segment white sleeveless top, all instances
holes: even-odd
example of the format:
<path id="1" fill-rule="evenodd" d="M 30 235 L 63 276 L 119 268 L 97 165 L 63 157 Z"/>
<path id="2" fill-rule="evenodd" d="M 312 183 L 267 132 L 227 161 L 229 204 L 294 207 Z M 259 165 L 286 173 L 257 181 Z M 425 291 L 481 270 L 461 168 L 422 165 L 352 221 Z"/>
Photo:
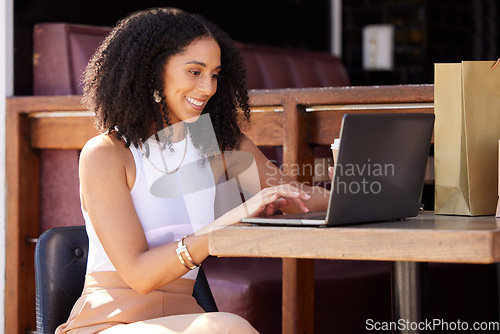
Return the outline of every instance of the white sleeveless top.
<path id="1" fill-rule="evenodd" d="M 136 171 L 135 183 L 130 193 L 137 213 L 142 225 L 150 248 L 157 247 L 181 238 L 196 231 L 214 221 L 215 182 L 208 158 L 202 158 L 199 151 L 193 145 L 188 135 L 184 140 L 172 144 L 173 152 L 167 147 L 162 151 L 157 142 L 149 141 L 150 150 L 149 161 L 138 147 L 131 145 L 130 149 L 134 159 Z M 99 271 L 117 271 L 106 254 L 96 234 L 91 221 L 87 212 L 82 209 L 89 241 L 89 248 L 87 268 L 87 273 Z M 184 278 L 196 279 L 197 269 L 187 273 Z M 166 174 L 157 170 L 168 171 L 175 170 L 182 162 L 182 166 L 173 174 Z M 181 160 L 185 152 L 185 159 Z M 187 146 L 185 151 L 186 139 Z"/>

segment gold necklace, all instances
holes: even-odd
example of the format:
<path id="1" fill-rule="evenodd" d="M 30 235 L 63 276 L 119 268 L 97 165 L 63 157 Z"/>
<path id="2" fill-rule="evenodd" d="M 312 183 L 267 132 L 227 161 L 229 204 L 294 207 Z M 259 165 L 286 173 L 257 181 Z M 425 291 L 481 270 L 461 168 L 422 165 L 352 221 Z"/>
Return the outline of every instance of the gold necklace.
<path id="1" fill-rule="evenodd" d="M 185 127 L 185 145 L 183 155 L 180 164 L 174 170 L 170 171 L 164 171 L 157 167 L 148 157 L 144 152 L 142 148 L 141 144 L 140 147 L 141 152 L 154 169 L 161 173 L 166 174 L 172 174 L 178 171 L 179 169 L 182 165 L 186 155 L 188 143 L 188 133 L 186 125 Z M 164 165 L 165 167 L 166 165 L 163 155 L 161 153 L 161 157 Z M 159 142 L 158 141 L 158 146 L 161 152 L 162 149 Z"/>

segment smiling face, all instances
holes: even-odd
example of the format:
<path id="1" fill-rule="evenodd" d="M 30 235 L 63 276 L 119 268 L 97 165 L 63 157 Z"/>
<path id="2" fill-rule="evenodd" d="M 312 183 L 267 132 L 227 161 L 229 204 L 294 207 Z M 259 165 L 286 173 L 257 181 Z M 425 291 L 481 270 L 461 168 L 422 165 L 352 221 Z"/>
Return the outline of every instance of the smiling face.
<path id="1" fill-rule="evenodd" d="M 196 120 L 198 116 L 202 113 L 203 109 L 210 98 L 215 94 L 217 87 L 217 77 L 221 68 L 221 52 L 218 43 L 211 37 L 197 39 L 187 46 L 184 52 L 171 56 L 166 63 L 164 73 L 164 96 L 165 96 L 171 123 L 173 124 L 193 118 L 191 121 Z"/>

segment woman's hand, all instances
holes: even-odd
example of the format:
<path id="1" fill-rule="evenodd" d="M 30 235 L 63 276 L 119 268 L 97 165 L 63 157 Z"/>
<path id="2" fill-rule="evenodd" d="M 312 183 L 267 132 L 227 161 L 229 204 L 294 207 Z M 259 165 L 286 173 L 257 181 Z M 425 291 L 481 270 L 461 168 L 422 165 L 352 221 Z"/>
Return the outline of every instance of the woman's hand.
<path id="1" fill-rule="evenodd" d="M 237 209 L 244 209 L 244 216 L 240 218 L 246 217 L 267 216 L 274 214 L 281 207 L 294 203 L 300 211 L 305 212 L 309 211 L 304 202 L 308 200 L 311 196 L 297 188 L 287 184 L 266 188 L 239 206 Z"/>
<path id="2" fill-rule="evenodd" d="M 269 187 L 264 189 L 240 205 L 227 212 L 212 223 L 195 232 L 195 235 L 202 235 L 220 228 L 238 223 L 244 218 L 262 216 L 268 216 L 273 214 L 279 209 L 284 206 L 294 204 L 300 211 L 305 212 L 309 211 L 304 202 L 312 198 L 309 194 L 289 184 L 280 185 Z"/>

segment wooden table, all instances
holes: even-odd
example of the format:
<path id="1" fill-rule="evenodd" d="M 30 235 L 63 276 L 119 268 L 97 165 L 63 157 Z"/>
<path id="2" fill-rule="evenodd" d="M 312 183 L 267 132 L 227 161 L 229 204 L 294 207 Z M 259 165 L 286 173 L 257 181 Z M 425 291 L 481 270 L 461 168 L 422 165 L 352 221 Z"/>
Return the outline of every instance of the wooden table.
<path id="1" fill-rule="evenodd" d="M 392 273 L 393 319 L 404 319 L 414 323 L 424 320 L 423 307 L 426 298 L 425 283 L 427 262 L 462 263 L 495 263 L 500 261 L 500 220 L 492 216 L 475 217 L 439 216 L 427 211 L 413 218 L 402 221 L 328 228 L 292 227 L 268 227 L 239 224 L 210 232 L 209 251 L 211 255 L 223 257 L 274 257 L 283 258 L 283 333 L 314 333 L 313 322 L 314 313 L 312 292 L 314 284 L 313 259 L 336 259 L 393 261 Z"/>

